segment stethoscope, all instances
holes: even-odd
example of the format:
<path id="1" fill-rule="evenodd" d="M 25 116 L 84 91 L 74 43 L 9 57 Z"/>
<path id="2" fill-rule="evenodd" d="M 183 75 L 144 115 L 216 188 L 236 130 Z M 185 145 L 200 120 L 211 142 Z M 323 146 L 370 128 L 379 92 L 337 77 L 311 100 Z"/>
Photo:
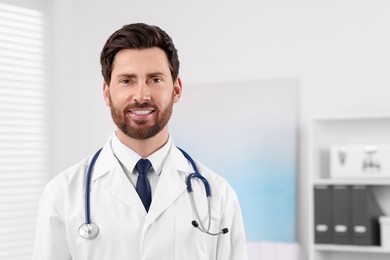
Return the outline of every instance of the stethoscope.
<path id="1" fill-rule="evenodd" d="M 225 234 L 229 232 L 228 228 L 224 228 L 220 231 L 215 233 L 210 231 L 212 218 L 211 213 L 211 191 L 210 186 L 206 178 L 201 175 L 193 159 L 182 149 L 177 148 L 182 152 L 184 156 L 190 163 L 195 173 L 192 173 L 187 177 L 186 182 L 187 190 L 189 194 L 192 205 L 197 217 L 198 221 L 194 220 L 191 222 L 192 226 L 207 234 L 214 236 Z M 91 222 L 90 211 L 90 195 L 91 179 L 93 171 L 94 166 L 99 155 L 102 149 L 101 149 L 96 152 L 91 161 L 88 167 L 86 172 L 85 191 L 85 222 L 79 228 L 79 234 L 82 238 L 89 239 L 93 239 L 97 237 L 99 233 L 99 227 L 95 223 Z M 198 179 L 203 182 L 207 198 L 208 208 L 208 225 L 206 230 L 203 224 L 198 213 L 194 200 L 192 185 L 192 179 Z"/>

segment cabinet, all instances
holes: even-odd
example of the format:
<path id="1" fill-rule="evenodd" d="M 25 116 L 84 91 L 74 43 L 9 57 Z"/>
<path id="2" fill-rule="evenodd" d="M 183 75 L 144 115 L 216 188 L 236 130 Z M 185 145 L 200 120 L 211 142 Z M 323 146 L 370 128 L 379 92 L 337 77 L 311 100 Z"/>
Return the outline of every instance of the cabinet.
<path id="1" fill-rule="evenodd" d="M 315 244 L 314 225 L 314 187 L 321 185 L 362 185 L 369 186 L 385 215 L 390 216 L 390 178 L 360 178 L 336 179 L 330 177 L 330 154 L 329 150 L 331 145 L 372 145 L 385 144 L 390 145 L 390 115 L 370 115 L 368 116 L 341 117 L 317 118 L 313 119 L 309 128 L 308 139 L 308 150 L 309 188 L 308 192 L 309 196 L 308 203 L 309 201 L 309 256 L 310 260 L 358 260 L 362 259 L 379 260 L 390 259 L 390 249 L 386 249 L 379 246 L 357 246 L 349 245 Z"/>

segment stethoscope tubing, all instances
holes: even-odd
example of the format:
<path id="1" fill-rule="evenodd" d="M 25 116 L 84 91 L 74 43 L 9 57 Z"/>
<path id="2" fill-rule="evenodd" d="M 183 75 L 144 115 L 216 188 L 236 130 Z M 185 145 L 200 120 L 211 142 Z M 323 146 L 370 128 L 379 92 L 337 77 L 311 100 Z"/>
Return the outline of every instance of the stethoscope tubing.
<path id="1" fill-rule="evenodd" d="M 185 151 L 178 147 L 177 147 L 182 153 L 185 157 L 190 163 L 194 171 L 194 173 L 193 173 L 188 176 L 186 181 L 187 189 L 188 192 L 191 193 L 193 192 L 192 187 L 192 179 L 197 178 L 201 180 L 204 183 L 206 195 L 207 197 L 211 197 L 211 191 L 210 186 L 206 178 L 201 175 L 194 161 Z"/>
<path id="2" fill-rule="evenodd" d="M 229 230 L 227 228 L 223 228 L 220 232 L 214 233 L 210 232 L 211 222 L 211 191 L 210 186 L 206 178 L 201 175 L 196 164 L 192 158 L 183 150 L 181 148 L 177 147 L 182 153 L 185 157 L 190 163 L 194 171 L 195 172 L 188 176 L 186 181 L 187 189 L 191 199 L 190 199 L 198 220 L 199 220 L 199 223 L 193 219 L 192 224 L 193 226 L 203 232 L 214 236 L 222 234 L 226 234 Z M 80 226 L 79 231 L 81 237 L 88 239 L 92 239 L 96 237 L 99 233 L 99 229 L 97 225 L 91 222 L 90 209 L 90 196 L 91 180 L 94 166 L 99 155 L 102 150 L 102 148 L 96 152 L 91 161 L 87 169 L 86 177 L 85 190 L 85 223 Z M 192 179 L 199 179 L 203 182 L 207 199 L 208 205 L 208 225 L 207 230 L 204 226 L 202 222 L 197 209 L 195 203 L 193 195 L 192 183 Z"/>
<path id="3" fill-rule="evenodd" d="M 85 224 L 91 224 L 90 209 L 90 190 L 91 186 L 90 184 L 91 182 L 92 172 L 97 159 L 102 149 L 102 148 L 96 152 L 91 161 L 87 170 L 86 180 L 85 191 Z"/>

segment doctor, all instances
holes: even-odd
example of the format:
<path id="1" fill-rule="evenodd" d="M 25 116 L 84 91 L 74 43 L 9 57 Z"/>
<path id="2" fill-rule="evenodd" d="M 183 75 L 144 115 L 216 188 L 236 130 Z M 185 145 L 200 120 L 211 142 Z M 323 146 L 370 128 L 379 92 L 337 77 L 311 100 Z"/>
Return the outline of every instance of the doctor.
<path id="1" fill-rule="evenodd" d="M 196 161 L 199 172 L 208 181 L 211 191 L 211 207 L 209 211 L 203 180 L 199 179 L 192 179 L 192 194 L 187 191 L 186 183 L 188 176 L 195 171 L 189 161 L 175 145 L 168 131 L 168 122 L 171 116 L 174 103 L 178 102 L 182 93 L 182 84 L 179 74 L 179 63 L 177 51 L 170 37 L 158 27 L 144 24 L 130 24 L 116 31 L 107 41 L 101 53 L 101 64 L 104 81 L 103 88 L 105 102 L 110 108 L 113 120 L 117 127 L 104 146 L 92 167 L 92 173 L 89 187 L 90 219 L 99 228 L 98 235 L 88 238 L 80 236 L 79 230 L 85 218 L 86 173 L 92 162 L 92 156 L 66 170 L 48 183 L 41 197 L 33 256 L 33 260 L 204 260 L 210 259 L 227 260 L 247 260 L 245 237 L 240 207 L 235 192 L 223 178 Z"/>

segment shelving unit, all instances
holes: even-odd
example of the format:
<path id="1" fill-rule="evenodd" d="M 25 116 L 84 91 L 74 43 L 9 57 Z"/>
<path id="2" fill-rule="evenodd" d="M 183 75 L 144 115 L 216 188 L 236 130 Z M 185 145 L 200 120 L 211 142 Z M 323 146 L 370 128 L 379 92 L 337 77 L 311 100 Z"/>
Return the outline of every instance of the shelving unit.
<path id="1" fill-rule="evenodd" d="M 315 245 L 315 250 L 320 251 L 341 252 L 351 252 L 358 253 L 356 252 L 367 253 L 390 253 L 390 249 L 385 249 L 379 246 L 356 246 L 350 245 L 352 246 L 340 245 L 332 245 L 319 244 Z"/>
<path id="2" fill-rule="evenodd" d="M 390 249 L 386 249 L 379 246 L 365 246 L 322 244 L 315 244 L 314 227 L 314 187 L 317 185 L 366 185 L 371 187 L 380 206 L 386 215 L 390 216 L 390 178 L 364 178 L 342 179 L 332 179 L 330 176 L 330 169 L 329 165 L 330 157 L 329 149 L 331 145 L 371 145 L 386 144 L 390 145 L 390 115 L 363 115 L 365 116 L 343 117 L 329 117 L 317 118 L 312 121 L 309 132 L 309 153 L 308 157 L 309 175 L 309 207 L 311 210 L 309 218 L 309 260 L 353 260 L 367 259 L 374 260 L 386 260 L 390 259 Z"/>

